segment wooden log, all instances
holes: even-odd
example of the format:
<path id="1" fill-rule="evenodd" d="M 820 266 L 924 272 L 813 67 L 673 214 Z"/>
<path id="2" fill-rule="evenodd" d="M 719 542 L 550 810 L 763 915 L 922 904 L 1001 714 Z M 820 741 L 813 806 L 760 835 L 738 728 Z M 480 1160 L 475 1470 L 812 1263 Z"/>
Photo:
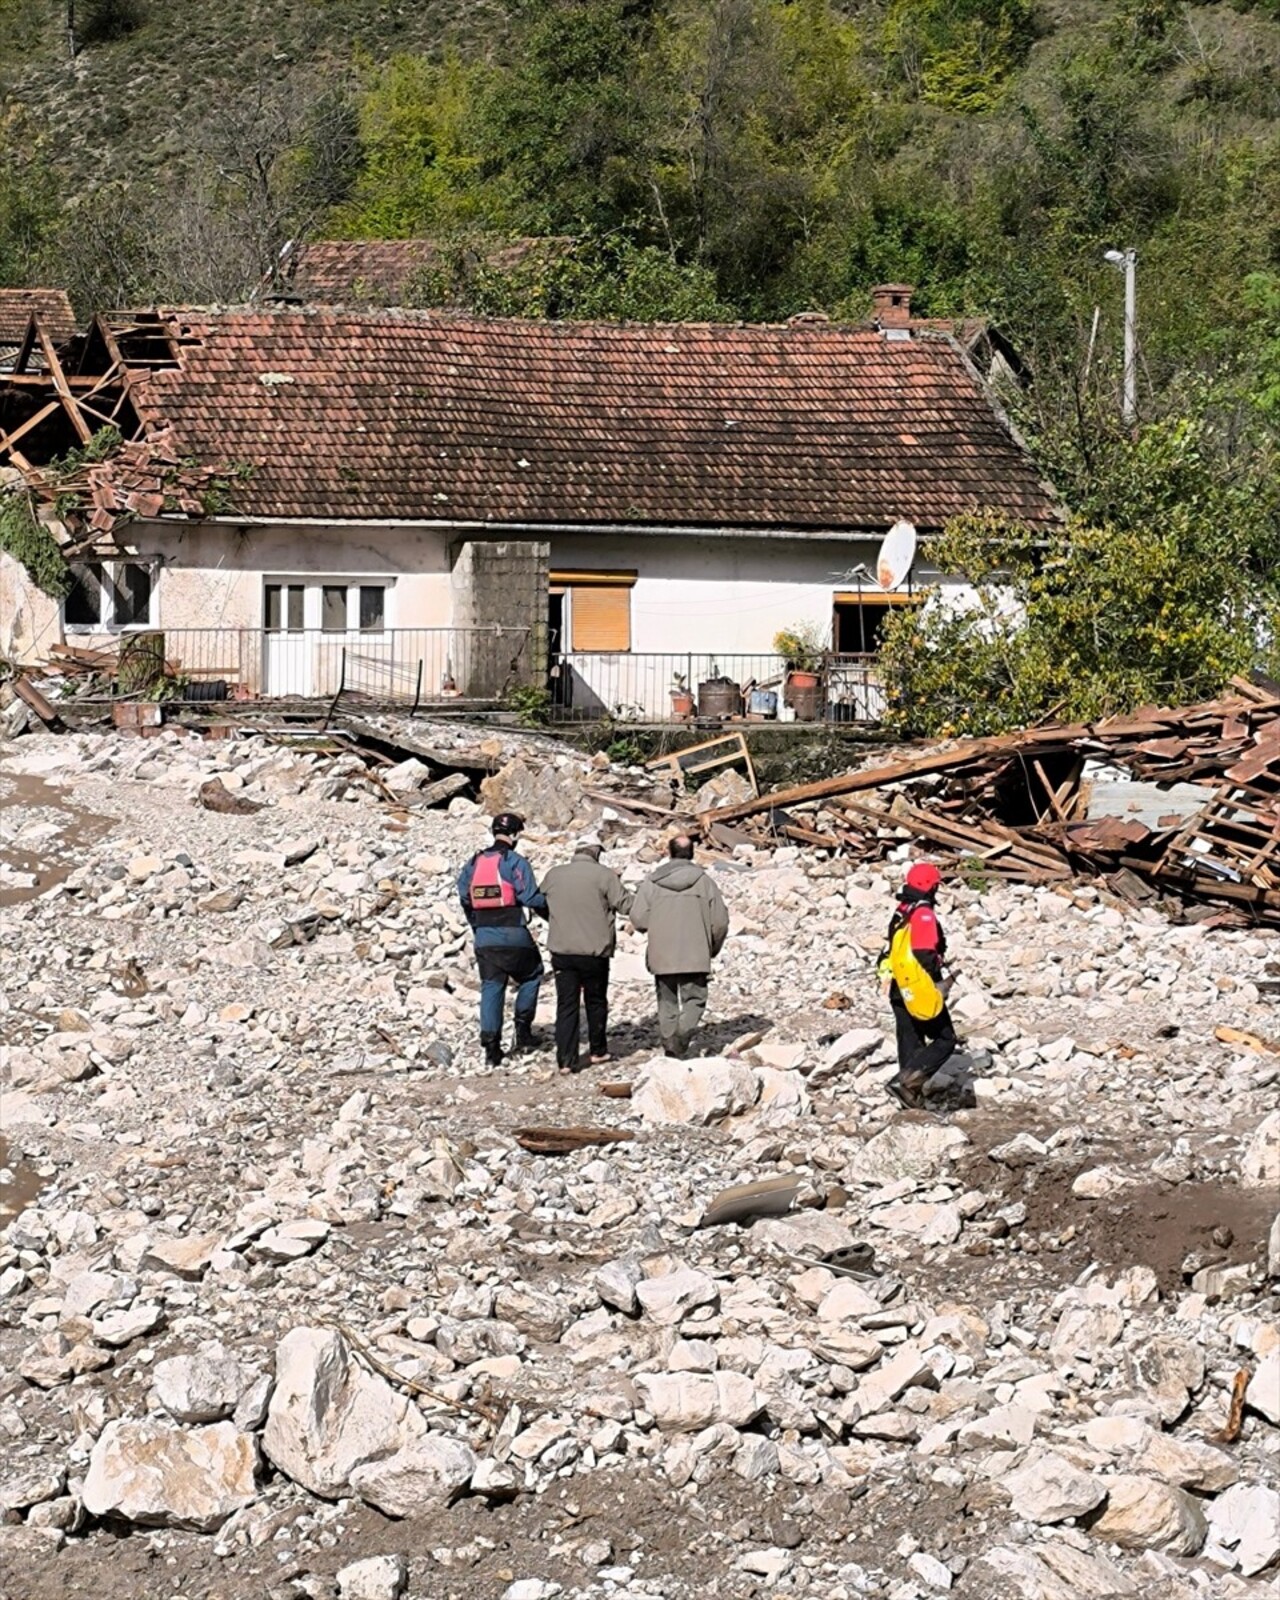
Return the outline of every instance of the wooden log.
<path id="1" fill-rule="evenodd" d="M 18 697 L 50 728 L 60 728 L 62 723 L 57 711 L 42 693 L 24 676 L 20 676 L 15 680 L 14 689 Z"/>
<path id="2" fill-rule="evenodd" d="M 614 1128 L 582 1126 L 542 1127 L 518 1129 L 513 1136 L 523 1149 L 538 1154 L 566 1154 L 588 1147 L 634 1140 L 636 1136 L 632 1131 Z"/>

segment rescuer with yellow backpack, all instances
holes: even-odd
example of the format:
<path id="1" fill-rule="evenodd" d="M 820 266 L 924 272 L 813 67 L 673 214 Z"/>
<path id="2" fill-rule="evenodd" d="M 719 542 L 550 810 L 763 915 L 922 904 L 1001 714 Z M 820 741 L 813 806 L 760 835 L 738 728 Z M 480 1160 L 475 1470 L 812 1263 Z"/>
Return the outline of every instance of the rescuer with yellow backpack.
<path id="1" fill-rule="evenodd" d="M 947 943 L 934 906 L 941 881 L 939 870 L 930 863 L 916 863 L 907 873 L 905 885 L 889 927 L 886 944 L 878 963 L 877 972 L 894 1013 L 899 1066 L 896 1076 L 886 1085 L 886 1091 L 906 1109 L 922 1108 L 924 1084 L 945 1064 L 957 1047 L 957 1036 L 945 1002 L 943 966 Z"/>

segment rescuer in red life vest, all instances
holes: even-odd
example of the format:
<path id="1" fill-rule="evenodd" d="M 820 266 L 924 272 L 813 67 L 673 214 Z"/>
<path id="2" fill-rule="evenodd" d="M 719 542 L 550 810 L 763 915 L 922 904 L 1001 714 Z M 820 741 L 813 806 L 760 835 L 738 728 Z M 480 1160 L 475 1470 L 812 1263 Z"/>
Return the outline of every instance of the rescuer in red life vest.
<path id="1" fill-rule="evenodd" d="M 533 1023 L 543 971 L 541 956 L 528 927 L 528 912 L 547 915 L 547 902 L 539 888 L 531 864 L 513 847 L 524 827 L 523 819 L 512 813 L 501 813 L 492 820 L 493 844 L 473 857 L 461 871 L 457 886 L 462 908 L 473 930 L 481 986 L 480 1017 L 481 1042 L 489 1065 L 499 1065 L 503 1058 L 501 1040 L 506 989 L 509 981 L 516 984 L 513 1054 L 535 1049 Z"/>
<path id="2" fill-rule="evenodd" d="M 947 941 L 936 913 L 935 902 L 941 879 L 938 869 L 930 863 L 917 863 L 909 869 L 899 902 L 891 919 L 884 951 L 879 962 L 884 990 L 890 1000 L 895 1020 L 899 1066 L 897 1073 L 886 1086 L 887 1093 L 906 1109 L 922 1107 L 924 1085 L 950 1058 L 958 1044 L 954 1024 L 944 1003 L 939 1014 L 928 1021 L 912 1016 L 885 965 L 894 935 L 905 923 L 909 924 L 912 953 L 935 983 L 942 984 Z"/>

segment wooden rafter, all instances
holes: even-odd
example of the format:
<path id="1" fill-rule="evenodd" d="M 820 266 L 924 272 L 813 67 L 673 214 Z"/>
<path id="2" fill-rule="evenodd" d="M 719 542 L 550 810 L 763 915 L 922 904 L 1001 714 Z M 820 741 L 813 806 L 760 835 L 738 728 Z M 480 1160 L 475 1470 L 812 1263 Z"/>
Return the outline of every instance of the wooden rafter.
<path id="1" fill-rule="evenodd" d="M 37 332 L 53 384 L 82 444 L 87 444 L 93 439 L 93 431 L 82 414 L 70 388 L 53 344 L 43 327 L 37 325 Z"/>

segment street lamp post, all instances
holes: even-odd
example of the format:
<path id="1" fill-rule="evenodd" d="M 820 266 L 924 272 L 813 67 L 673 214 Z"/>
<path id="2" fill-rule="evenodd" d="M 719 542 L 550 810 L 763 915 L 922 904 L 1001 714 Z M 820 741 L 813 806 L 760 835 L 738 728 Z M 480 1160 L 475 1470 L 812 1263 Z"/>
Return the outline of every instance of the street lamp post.
<path id="1" fill-rule="evenodd" d="M 1136 419 L 1136 273 L 1137 251 L 1130 248 L 1123 251 L 1113 249 L 1105 252 L 1104 259 L 1125 271 L 1124 354 L 1122 414 L 1125 423 L 1131 425 Z"/>

